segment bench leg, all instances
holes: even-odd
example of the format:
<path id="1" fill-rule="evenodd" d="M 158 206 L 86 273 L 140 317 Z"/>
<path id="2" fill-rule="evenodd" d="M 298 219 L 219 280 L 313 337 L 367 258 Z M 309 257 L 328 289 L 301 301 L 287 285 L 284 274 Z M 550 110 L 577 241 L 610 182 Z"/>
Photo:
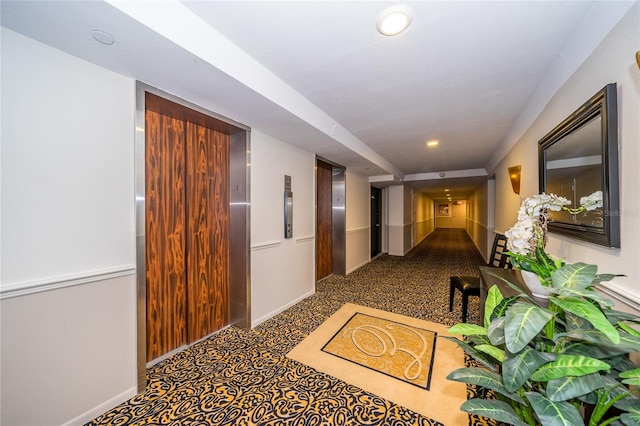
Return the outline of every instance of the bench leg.
<path id="1" fill-rule="evenodd" d="M 463 292 L 462 297 L 462 322 L 465 323 L 466 323 L 467 316 L 468 300 L 468 295 Z"/>
<path id="2" fill-rule="evenodd" d="M 455 294 L 455 287 L 452 282 L 451 284 L 450 282 L 450 289 L 449 308 L 449 312 L 452 312 L 453 302 Z"/>

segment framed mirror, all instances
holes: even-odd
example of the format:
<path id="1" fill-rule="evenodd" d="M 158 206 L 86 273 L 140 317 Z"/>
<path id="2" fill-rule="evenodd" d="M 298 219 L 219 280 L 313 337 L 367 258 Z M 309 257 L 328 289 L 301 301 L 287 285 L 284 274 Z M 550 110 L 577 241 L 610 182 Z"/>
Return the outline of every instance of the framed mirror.
<path id="1" fill-rule="evenodd" d="M 551 212 L 548 231 L 609 247 L 620 247 L 617 113 L 617 85 L 613 83 L 606 86 L 544 137 L 539 142 L 539 174 L 540 192 L 553 193 L 566 198 L 571 202 L 570 208 L 580 207 L 582 198 L 586 197 L 602 199 L 602 207 L 573 214 L 567 211 Z"/>

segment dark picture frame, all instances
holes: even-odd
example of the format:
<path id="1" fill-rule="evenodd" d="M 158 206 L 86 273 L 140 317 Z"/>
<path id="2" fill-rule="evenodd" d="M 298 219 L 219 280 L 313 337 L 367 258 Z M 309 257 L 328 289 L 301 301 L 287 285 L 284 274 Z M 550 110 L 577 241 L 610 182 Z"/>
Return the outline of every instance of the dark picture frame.
<path id="1" fill-rule="evenodd" d="M 565 197 L 572 201 L 571 208 L 580 207 L 579 199 L 602 190 L 602 207 L 596 210 L 572 214 L 565 212 L 551 212 L 551 220 L 547 226 L 550 232 L 613 248 L 620 248 L 619 172 L 618 156 L 617 85 L 613 83 L 607 85 L 539 141 L 539 192 L 554 193 Z"/>

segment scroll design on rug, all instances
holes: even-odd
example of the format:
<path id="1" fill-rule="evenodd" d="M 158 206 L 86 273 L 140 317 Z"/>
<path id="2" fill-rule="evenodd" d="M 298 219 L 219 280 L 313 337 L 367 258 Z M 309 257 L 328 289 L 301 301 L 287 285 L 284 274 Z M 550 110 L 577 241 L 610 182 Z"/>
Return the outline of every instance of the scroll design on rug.
<path id="1" fill-rule="evenodd" d="M 329 341 L 323 346 L 322 351 L 424 389 L 429 390 L 435 350 L 437 333 L 432 331 L 356 312 Z"/>

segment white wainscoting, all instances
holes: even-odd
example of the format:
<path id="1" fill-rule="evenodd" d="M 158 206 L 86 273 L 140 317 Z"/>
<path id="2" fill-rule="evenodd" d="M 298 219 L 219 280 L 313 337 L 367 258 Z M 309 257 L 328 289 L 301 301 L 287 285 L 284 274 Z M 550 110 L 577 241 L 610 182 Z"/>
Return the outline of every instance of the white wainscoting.
<path id="1" fill-rule="evenodd" d="M 55 281 L 60 285 L 56 289 L 7 298 L 1 301 L 2 345 L 1 349 L 2 363 L 2 424 L 17 426 L 40 425 L 83 424 L 136 394 L 137 388 L 136 359 L 136 286 L 135 273 L 96 281 L 89 277 L 80 286 L 77 278 L 69 285 Z"/>
<path id="2" fill-rule="evenodd" d="M 314 236 L 304 236 L 302 237 L 280 241 L 266 241 L 252 246 L 251 261 L 251 327 L 256 326 L 315 293 L 315 285 Z"/>
<path id="3" fill-rule="evenodd" d="M 351 273 L 366 264 L 370 261 L 370 227 L 363 227 L 361 228 L 351 229 L 346 231 L 346 270 L 347 274 Z"/>
<path id="4" fill-rule="evenodd" d="M 489 228 L 484 224 L 467 219 L 467 232 L 482 255 L 486 262 L 488 261 L 494 238 L 493 228 Z"/>
<path id="5" fill-rule="evenodd" d="M 433 218 L 428 218 L 420 221 L 416 221 L 414 227 L 415 230 L 414 235 L 415 240 L 413 245 L 417 245 L 419 243 L 431 233 L 433 232 L 434 228 L 434 224 L 435 222 Z"/>

